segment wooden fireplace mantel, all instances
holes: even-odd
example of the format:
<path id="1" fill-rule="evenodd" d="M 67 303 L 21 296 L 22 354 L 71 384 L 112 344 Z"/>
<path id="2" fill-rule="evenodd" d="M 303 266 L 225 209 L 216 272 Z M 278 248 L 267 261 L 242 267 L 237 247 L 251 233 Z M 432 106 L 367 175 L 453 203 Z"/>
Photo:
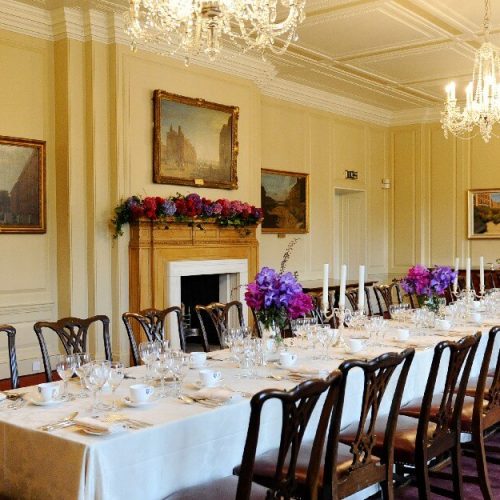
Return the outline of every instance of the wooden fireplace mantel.
<path id="1" fill-rule="evenodd" d="M 195 222 L 193 226 L 179 222 L 155 222 L 148 220 L 140 220 L 130 224 L 129 263 L 129 311 L 136 312 L 152 307 L 160 309 L 180 304 L 170 304 L 166 283 L 166 270 L 169 262 L 184 260 L 248 259 L 248 275 L 251 279 L 257 273 L 259 248 L 256 236 L 256 226 L 249 226 L 241 228 L 219 226 L 214 222 Z"/>

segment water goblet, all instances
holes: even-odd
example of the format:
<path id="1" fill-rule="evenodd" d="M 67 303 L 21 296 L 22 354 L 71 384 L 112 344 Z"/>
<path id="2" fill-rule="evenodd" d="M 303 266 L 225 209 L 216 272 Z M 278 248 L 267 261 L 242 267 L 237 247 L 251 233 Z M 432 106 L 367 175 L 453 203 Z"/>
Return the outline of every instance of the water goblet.
<path id="1" fill-rule="evenodd" d="M 139 354 L 141 359 L 146 365 L 146 374 L 143 380 L 147 381 L 152 378 L 151 373 L 151 364 L 157 359 L 158 355 L 159 347 L 156 341 L 151 342 L 147 341 L 139 343 Z"/>
<path id="2" fill-rule="evenodd" d="M 108 382 L 111 388 L 112 394 L 112 404 L 111 409 L 115 412 L 118 408 L 116 401 L 114 397 L 116 389 L 118 388 L 123 380 L 125 375 L 124 368 L 124 364 L 121 362 L 111 362 L 110 367 L 110 371 L 109 378 Z"/>
<path id="3" fill-rule="evenodd" d="M 182 351 L 172 351 L 171 366 L 171 370 L 173 374 L 175 382 L 175 388 L 176 396 L 180 396 L 181 393 L 182 383 L 186 374 L 189 364 L 189 356 Z"/>
<path id="4" fill-rule="evenodd" d="M 240 377 L 245 378 L 249 378 L 255 375 L 256 354 L 255 345 L 251 338 L 247 338 L 242 341 L 240 354 L 239 355 L 239 366 L 242 371 L 240 373 Z"/>
<path id="5" fill-rule="evenodd" d="M 75 374 L 79 377 L 81 388 L 80 392 L 78 393 L 76 397 L 81 398 L 87 398 L 88 395 L 85 389 L 85 385 L 84 381 L 85 371 L 91 361 L 91 356 L 87 353 L 79 353 L 74 355 L 75 359 Z"/>
<path id="6" fill-rule="evenodd" d="M 76 364 L 76 359 L 74 355 L 65 355 L 59 355 L 57 359 L 57 364 L 56 366 L 57 372 L 64 384 L 63 394 L 61 396 L 62 400 L 69 400 L 68 382 L 71 377 L 75 374 Z"/>
<path id="7" fill-rule="evenodd" d="M 329 359 L 328 354 L 328 349 L 330 344 L 331 338 L 330 333 L 331 327 L 321 325 L 316 327 L 316 336 L 319 343 L 323 351 L 316 359 L 320 359 L 327 360 Z"/>
<path id="8" fill-rule="evenodd" d="M 92 361 L 85 371 L 84 380 L 86 386 L 92 395 L 92 403 L 91 410 L 93 414 L 96 414 L 99 408 L 98 394 L 106 383 L 110 376 L 111 362 L 106 360 Z"/>

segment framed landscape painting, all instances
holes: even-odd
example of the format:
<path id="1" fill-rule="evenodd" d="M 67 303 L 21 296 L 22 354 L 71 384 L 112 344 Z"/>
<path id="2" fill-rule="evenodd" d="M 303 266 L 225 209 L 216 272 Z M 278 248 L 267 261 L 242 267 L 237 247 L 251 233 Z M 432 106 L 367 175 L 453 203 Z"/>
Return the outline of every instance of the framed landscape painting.
<path id="1" fill-rule="evenodd" d="M 468 190 L 468 235 L 469 239 L 489 239 L 500 238 L 500 189 L 478 189 L 478 190 Z"/>
<path id="2" fill-rule="evenodd" d="M 0 136 L 0 233 L 42 233 L 46 232 L 45 201 L 45 141 Z"/>
<path id="3" fill-rule="evenodd" d="M 291 234 L 308 232 L 309 205 L 308 174 L 262 169 L 261 178 L 261 203 L 264 213 L 262 228 L 262 233 L 284 233 Z"/>
<path id="4" fill-rule="evenodd" d="M 238 145 L 237 136 L 239 108 L 235 106 L 228 106 L 193 98 L 185 97 L 159 90 L 154 91 L 154 118 L 153 165 L 154 183 L 184 185 L 214 188 L 237 189 L 237 165 Z"/>

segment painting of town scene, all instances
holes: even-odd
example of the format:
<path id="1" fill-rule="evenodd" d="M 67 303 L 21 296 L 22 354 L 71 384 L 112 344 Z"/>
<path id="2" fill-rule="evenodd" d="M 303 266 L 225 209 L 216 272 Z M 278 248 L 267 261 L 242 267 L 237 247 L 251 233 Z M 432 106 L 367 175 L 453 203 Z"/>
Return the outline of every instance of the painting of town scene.
<path id="1" fill-rule="evenodd" d="M 308 175 L 274 170 L 263 169 L 261 177 L 261 202 L 264 213 L 264 219 L 262 225 L 262 231 L 266 233 L 308 233 Z"/>
<path id="2" fill-rule="evenodd" d="M 500 188 L 493 190 L 469 190 L 469 238 L 500 238 Z"/>
<path id="3" fill-rule="evenodd" d="M 4 137 L 0 136 L 0 233 L 45 233 L 45 210 L 44 187 L 45 163 L 45 142 L 41 141 Z"/>
<path id="4" fill-rule="evenodd" d="M 238 108 L 234 106 L 227 106 L 198 99 L 194 99 L 156 90 L 154 94 L 154 182 L 165 184 L 176 184 L 229 189 L 237 189 L 237 155 L 238 151 L 237 132 Z"/>

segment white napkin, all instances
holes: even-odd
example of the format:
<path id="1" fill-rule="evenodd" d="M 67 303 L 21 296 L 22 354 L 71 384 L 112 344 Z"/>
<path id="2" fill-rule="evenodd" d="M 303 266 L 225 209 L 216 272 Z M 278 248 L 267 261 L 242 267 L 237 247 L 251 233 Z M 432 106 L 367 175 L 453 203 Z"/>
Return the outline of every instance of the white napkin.
<path id="1" fill-rule="evenodd" d="M 223 401 L 221 402 L 227 401 L 233 398 L 233 397 L 238 395 L 228 389 L 220 388 L 203 388 L 196 392 L 194 395 L 195 398 L 204 399 L 208 399 L 216 401 Z"/>
<path id="2" fill-rule="evenodd" d="M 328 370 L 308 367 L 309 366 L 299 365 L 289 369 L 290 374 L 298 376 L 305 378 L 323 378 L 328 376 Z"/>
<path id="3" fill-rule="evenodd" d="M 126 430 L 126 426 L 122 423 L 118 422 L 104 422 L 92 417 L 81 417 L 74 419 L 75 424 L 91 432 L 101 433 L 106 434 L 111 434 L 119 432 Z"/>

